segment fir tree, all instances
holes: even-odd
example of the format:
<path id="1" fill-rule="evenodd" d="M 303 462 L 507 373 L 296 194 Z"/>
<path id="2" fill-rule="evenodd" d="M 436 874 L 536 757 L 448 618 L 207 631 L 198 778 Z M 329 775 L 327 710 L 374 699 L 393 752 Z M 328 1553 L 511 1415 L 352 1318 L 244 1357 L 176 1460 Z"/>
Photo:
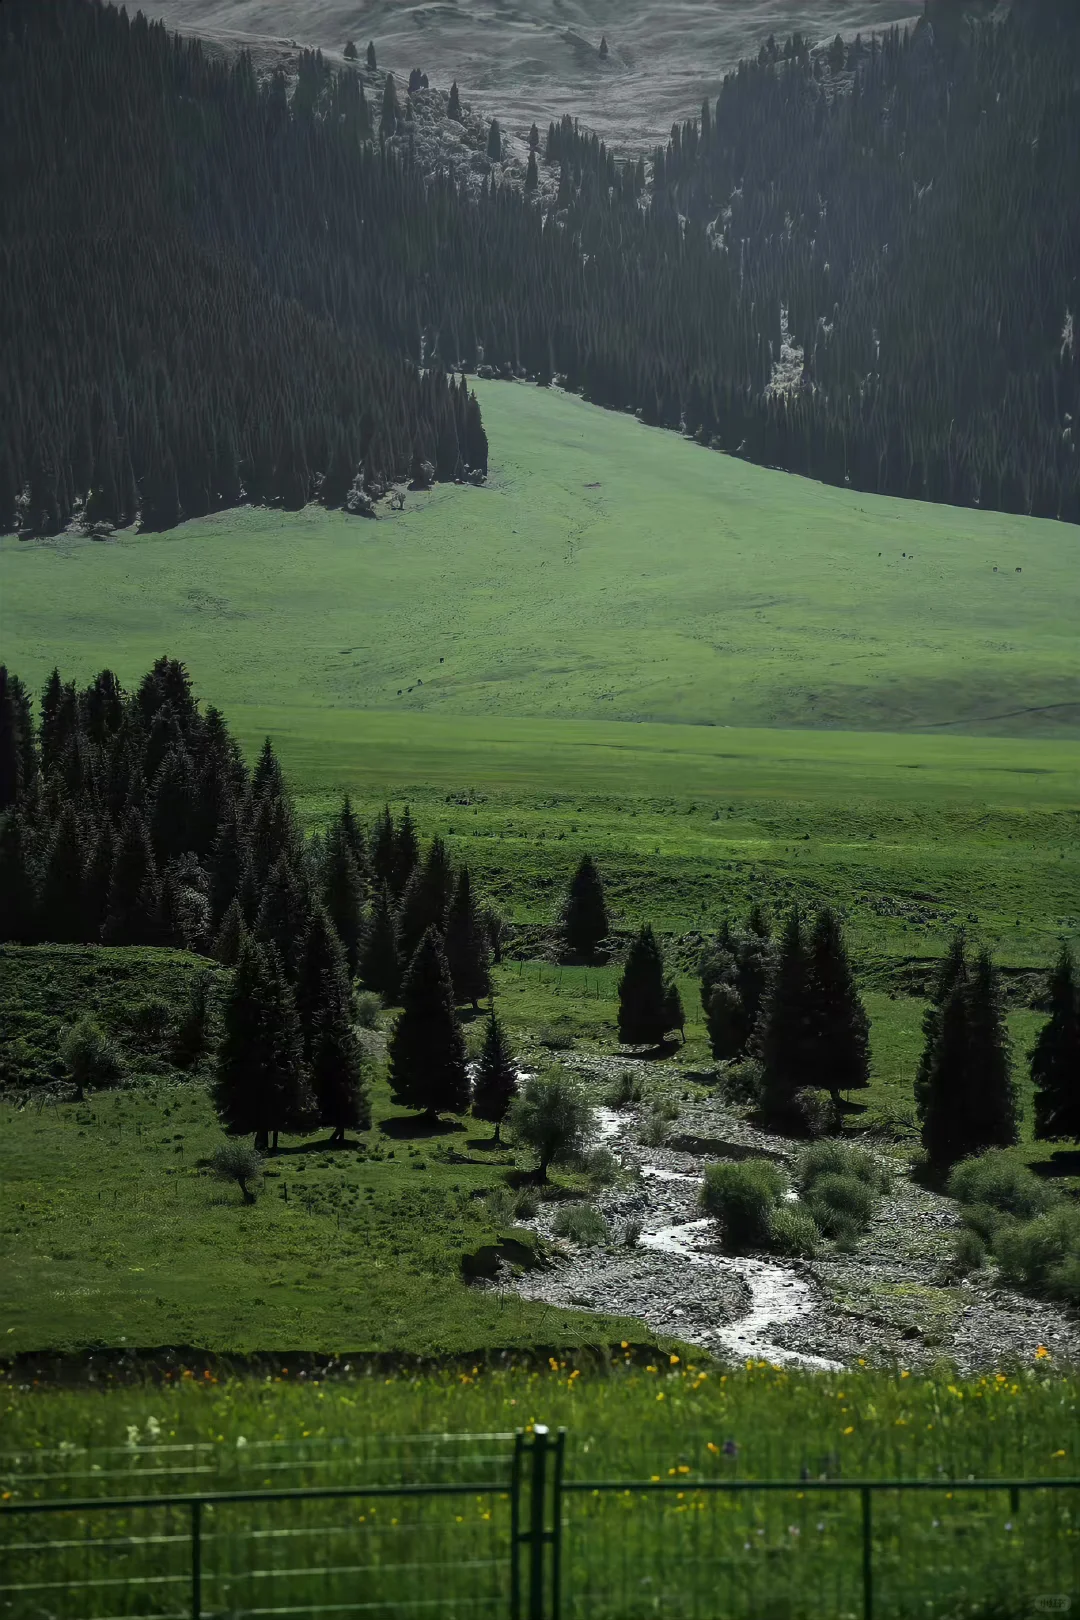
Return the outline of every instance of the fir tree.
<path id="1" fill-rule="evenodd" d="M 216 960 L 226 966 L 234 966 L 238 961 L 244 944 L 247 938 L 247 930 L 243 911 L 238 898 L 234 897 L 227 908 L 213 943 L 212 953 Z"/>
<path id="2" fill-rule="evenodd" d="M 841 1091 L 865 1088 L 869 1083 L 869 1022 L 857 990 L 840 923 L 829 907 L 819 911 L 809 946 L 810 1066 L 804 1084 L 828 1091 L 837 1103 Z"/>
<path id="3" fill-rule="evenodd" d="M 397 99 L 396 86 L 393 74 L 388 73 L 385 80 L 382 107 L 380 119 L 380 132 L 384 139 L 391 137 L 395 134 L 400 113 Z"/>
<path id="4" fill-rule="evenodd" d="M 1080 1001 L 1074 961 L 1068 947 L 1064 945 L 1049 979 L 1048 990 L 1049 1018 L 1039 1031 L 1030 1053 L 1030 1072 L 1034 1091 L 1035 1137 L 1040 1140 L 1059 1138 L 1080 1139 Z"/>
<path id="5" fill-rule="evenodd" d="M 502 141 L 500 128 L 497 119 L 493 118 L 490 123 L 487 141 L 487 157 L 493 162 L 500 162 L 502 154 Z"/>
<path id="6" fill-rule="evenodd" d="M 449 970 L 438 931 L 431 927 L 425 935 L 408 968 L 402 986 L 402 1012 L 399 1016 L 389 1043 L 389 1077 L 395 1101 L 434 1117 L 442 1111 L 462 1113 L 470 1102 L 464 1038 L 457 1018 Z"/>
<path id="7" fill-rule="evenodd" d="M 398 921 L 402 955 L 405 960 L 410 960 L 427 930 L 433 927 L 441 933 L 445 932 L 448 910 L 454 887 L 454 874 L 445 842 L 436 834 L 422 864 L 414 868 L 402 898 Z"/>
<path id="8" fill-rule="evenodd" d="M 447 108 L 447 118 L 461 122 L 463 117 L 458 86 L 455 79 L 452 83 L 449 94 Z"/>
<path id="9" fill-rule="evenodd" d="M 159 899 L 157 871 L 145 822 L 137 810 L 132 809 L 128 813 L 115 843 L 106 914 L 102 935 L 105 944 L 154 944 Z"/>
<path id="10" fill-rule="evenodd" d="M 1017 1105 L 1010 1070 L 1010 1046 L 993 966 L 987 953 L 982 953 L 972 969 L 961 950 L 952 954 L 951 975 L 944 972 L 938 982 L 943 986 L 951 976 L 951 984 L 932 1021 L 920 1073 L 923 1079 L 918 1101 L 923 1145 L 932 1164 L 943 1166 L 991 1147 L 1009 1146 L 1017 1137 Z"/>
<path id="11" fill-rule="evenodd" d="M 24 944 L 32 943 L 36 936 L 36 894 L 29 839 L 22 815 L 15 809 L 0 818 L 0 940 Z"/>
<path id="12" fill-rule="evenodd" d="M 400 897 L 404 892 L 409 880 L 420 861 L 419 843 L 409 806 L 405 806 L 400 824 L 393 831 L 393 853 L 390 880 L 392 891 Z"/>
<path id="13" fill-rule="evenodd" d="M 795 1094 L 808 1084 L 811 1070 L 810 1009 L 810 970 L 809 955 L 798 909 L 793 908 L 782 935 L 775 970 L 761 1016 L 762 1104 L 770 1125 L 781 1127 L 794 1125 L 795 1120 Z"/>
<path id="14" fill-rule="evenodd" d="M 575 955 L 588 958 L 594 955 L 597 947 L 608 935 L 610 926 L 601 878 L 591 856 L 586 854 L 582 858 L 571 882 L 563 912 L 563 934 L 568 949 Z"/>
<path id="15" fill-rule="evenodd" d="M 494 1142 L 501 1142 L 501 1125 L 517 1093 L 518 1079 L 516 1063 L 502 1024 L 493 1008 L 485 1025 L 484 1041 L 476 1069 L 473 1087 L 472 1110 L 477 1118 L 495 1124 Z"/>
<path id="16" fill-rule="evenodd" d="M 225 1003 L 213 1098 L 220 1122 L 231 1135 L 254 1134 L 256 1148 L 277 1147 L 279 1133 L 305 1131 L 314 1122 L 316 1111 L 303 1066 L 300 1028 L 292 993 L 275 949 L 249 938 L 244 941 Z"/>
<path id="17" fill-rule="evenodd" d="M 651 925 L 645 924 L 630 947 L 618 988 L 619 1003 L 618 1018 L 619 1039 L 625 1043 L 640 1045 L 656 1045 L 662 1042 L 669 1025 L 667 1019 L 668 1008 L 663 959 Z"/>
<path id="18" fill-rule="evenodd" d="M 475 1010 L 480 998 L 488 994 L 491 988 L 486 930 L 473 898 L 469 869 L 464 865 L 459 875 L 456 891 L 447 915 L 445 947 L 456 1003 L 469 1002 Z"/>
<path id="19" fill-rule="evenodd" d="M 331 1128 L 330 1146 L 342 1146 L 345 1142 L 347 1129 L 368 1130 L 371 1124 L 371 1112 L 362 1051 L 347 1014 L 328 1007 L 316 1018 L 310 1076 L 320 1123 Z"/>
<path id="20" fill-rule="evenodd" d="M 371 917 L 362 942 L 359 959 L 359 975 L 362 982 L 370 989 L 380 994 L 387 1005 L 396 1003 L 401 989 L 402 967 L 395 907 L 388 887 L 383 883 L 376 895 Z"/>
<path id="21" fill-rule="evenodd" d="M 369 41 L 366 53 L 366 64 L 368 71 L 375 72 L 377 67 L 376 53 L 373 41 Z"/>
<path id="22" fill-rule="evenodd" d="M 290 982 L 294 982 L 299 969 L 300 957 L 310 918 L 310 904 L 304 888 L 286 855 L 281 855 L 273 867 L 263 892 L 254 930 L 255 937 L 263 944 L 273 946 Z"/>
<path id="23" fill-rule="evenodd" d="M 349 975 L 355 975 L 358 970 L 363 929 L 363 886 L 357 864 L 344 837 L 337 835 L 330 838 L 322 870 L 322 891 L 323 903 L 344 949 Z"/>
<path id="24" fill-rule="evenodd" d="M 52 838 L 44 869 L 38 921 L 39 938 L 52 943 L 79 943 L 88 937 L 83 907 L 85 856 L 82 832 L 73 804 L 67 803 L 63 807 Z"/>

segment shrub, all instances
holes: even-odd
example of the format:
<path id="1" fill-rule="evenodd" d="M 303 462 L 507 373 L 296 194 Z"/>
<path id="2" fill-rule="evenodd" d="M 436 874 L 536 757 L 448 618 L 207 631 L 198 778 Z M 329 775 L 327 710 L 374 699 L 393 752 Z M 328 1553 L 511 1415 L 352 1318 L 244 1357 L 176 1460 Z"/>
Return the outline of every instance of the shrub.
<path id="1" fill-rule="evenodd" d="M 796 1091 L 791 1099 L 790 1112 L 791 1128 L 799 1134 L 812 1138 L 827 1136 L 839 1127 L 839 1112 L 836 1102 L 827 1091 L 804 1087 Z"/>
<path id="2" fill-rule="evenodd" d="M 1070 1205 L 1059 1205 L 1027 1223 L 1009 1223 L 998 1232 L 997 1255 L 1003 1279 L 1029 1291 L 1072 1304 L 1080 1303 L 1080 1209 Z"/>
<path id="3" fill-rule="evenodd" d="M 585 1142 L 592 1133 L 594 1121 L 593 1112 L 580 1086 L 563 1071 L 557 1069 L 529 1078 L 508 1112 L 508 1124 L 514 1136 L 536 1153 L 541 1180 L 546 1180 L 549 1165 L 579 1158 Z"/>
<path id="4" fill-rule="evenodd" d="M 188 998 L 172 1036 L 172 1055 L 174 1063 L 180 1068 L 187 1069 L 193 1068 L 206 1053 L 210 1044 L 210 997 L 211 975 L 205 972 L 196 976 L 192 983 Z"/>
<path id="5" fill-rule="evenodd" d="M 819 1178 L 830 1174 L 856 1178 L 874 1190 L 887 1191 L 890 1180 L 889 1172 L 865 1149 L 839 1140 L 820 1141 L 802 1150 L 798 1157 L 796 1171 L 796 1185 L 805 1196 Z"/>
<path id="6" fill-rule="evenodd" d="M 544 1025 L 538 1035 L 539 1044 L 552 1051 L 566 1051 L 572 1049 L 575 1043 L 574 1036 L 570 1029 L 562 1025 Z"/>
<path id="7" fill-rule="evenodd" d="M 856 1176 L 829 1172 L 818 1177 L 808 1191 L 807 1202 L 821 1230 L 826 1236 L 838 1237 L 860 1232 L 868 1225 L 875 1201 L 873 1189 Z"/>
<path id="8" fill-rule="evenodd" d="M 617 1109 L 628 1108 L 641 1104 L 644 1096 L 644 1086 L 640 1077 L 630 1070 L 624 1070 L 619 1075 L 607 1094 L 606 1099 L 608 1106 Z"/>
<path id="9" fill-rule="evenodd" d="M 559 1209 L 554 1222 L 554 1234 L 582 1246 L 597 1246 L 608 1242 L 610 1238 L 608 1224 L 599 1210 L 592 1204 L 568 1204 Z"/>
<path id="10" fill-rule="evenodd" d="M 721 1070 L 718 1081 L 718 1091 L 724 1101 L 735 1106 L 758 1107 L 761 1096 L 762 1068 L 760 1062 L 751 1057 L 727 1065 Z"/>
<path id="11" fill-rule="evenodd" d="M 779 1168 L 767 1159 L 748 1159 L 737 1162 L 721 1161 L 710 1165 L 706 1171 L 701 1196 L 702 1209 L 719 1223 L 724 1247 L 736 1253 L 755 1248 L 763 1249 L 769 1246 L 776 1207 L 785 1189 L 785 1179 Z"/>
<path id="12" fill-rule="evenodd" d="M 113 1044 L 96 1022 L 89 1018 L 82 1018 L 61 1035 L 60 1057 L 72 1080 L 81 1093 L 84 1088 L 106 1087 L 116 1083 L 123 1075 L 123 1064 Z"/>
<path id="13" fill-rule="evenodd" d="M 1004 1229 L 1015 1224 L 1015 1218 L 989 1204 L 979 1203 L 962 1206 L 962 1217 L 966 1227 L 978 1236 L 987 1248 L 992 1249 L 996 1248 L 998 1238 Z"/>
<path id="14" fill-rule="evenodd" d="M 614 1154 L 607 1147 L 598 1147 L 587 1153 L 583 1161 L 583 1167 L 593 1185 L 601 1187 L 611 1185 L 619 1179 L 620 1165 Z"/>
<path id="15" fill-rule="evenodd" d="M 516 1217 L 515 1201 L 509 1187 L 497 1187 L 488 1194 L 484 1201 L 486 1213 L 493 1227 L 499 1229 L 513 1224 Z"/>
<path id="16" fill-rule="evenodd" d="M 778 1255 L 791 1258 L 811 1258 L 816 1252 L 820 1237 L 818 1226 L 809 1208 L 801 1202 L 782 1202 L 771 1213 L 770 1249 Z"/>
<path id="17" fill-rule="evenodd" d="M 536 1190 L 531 1187 L 523 1187 L 516 1190 L 513 1196 L 513 1213 L 518 1220 L 526 1220 L 535 1218 L 539 1208 L 540 1201 Z"/>
<path id="18" fill-rule="evenodd" d="M 141 1047 L 148 1049 L 160 1048 L 166 1037 L 171 1021 L 172 1011 L 168 1002 L 162 997 L 153 996 L 141 999 L 132 1009 L 129 1022 L 133 1035 Z"/>
<path id="19" fill-rule="evenodd" d="M 645 1225 L 640 1217 L 629 1217 L 623 1222 L 619 1235 L 619 1240 L 623 1247 L 634 1248 L 639 1244 Z"/>
<path id="20" fill-rule="evenodd" d="M 947 1183 L 948 1194 L 963 1204 L 987 1206 L 1022 1220 L 1029 1220 L 1047 1211 L 1057 1201 L 1054 1191 L 1027 1167 L 1002 1150 L 992 1150 L 982 1155 L 959 1162 L 953 1169 Z"/>
<path id="21" fill-rule="evenodd" d="M 963 1276 L 981 1267 L 985 1262 L 987 1250 L 983 1240 L 975 1230 L 965 1229 L 958 1233 L 954 1243 L 952 1258 L 952 1268 L 956 1275 Z"/>
<path id="22" fill-rule="evenodd" d="M 377 1030 L 379 1022 L 379 1015 L 382 1009 L 382 997 L 371 991 L 361 991 L 354 996 L 354 1012 L 355 1022 L 364 1029 Z"/>
<path id="23" fill-rule="evenodd" d="M 255 1188 L 262 1174 L 262 1158 L 247 1141 L 234 1140 L 224 1143 L 215 1153 L 211 1162 L 214 1173 L 220 1180 L 237 1183 L 246 1204 L 254 1204 L 256 1200 Z"/>
<path id="24" fill-rule="evenodd" d="M 667 1145 L 670 1134 L 669 1123 L 661 1109 L 654 1104 L 638 1132 L 638 1141 L 643 1147 L 661 1148 Z"/>

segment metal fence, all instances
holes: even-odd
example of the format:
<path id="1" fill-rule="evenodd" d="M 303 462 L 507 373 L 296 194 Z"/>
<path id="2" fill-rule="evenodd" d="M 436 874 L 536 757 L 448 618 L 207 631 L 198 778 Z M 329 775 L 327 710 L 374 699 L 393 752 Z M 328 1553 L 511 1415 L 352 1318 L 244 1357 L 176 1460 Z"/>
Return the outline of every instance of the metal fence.
<path id="1" fill-rule="evenodd" d="M 779 1480 L 687 1477 L 592 1479 L 567 1474 L 567 1434 L 539 1427 L 513 1436 L 430 1437 L 412 1453 L 428 1460 L 419 1472 L 452 1473 L 470 1459 L 475 1477 L 146 1494 L 14 1499 L 0 1507 L 0 1615 L 15 1620 L 238 1620 L 242 1616 L 491 1617 L 496 1620 L 801 1620 L 933 1620 L 992 1600 L 996 1613 L 1025 1616 L 1066 1611 L 1080 1588 L 1079 1479 Z M 435 1465 L 437 1439 L 450 1442 L 450 1466 Z"/>

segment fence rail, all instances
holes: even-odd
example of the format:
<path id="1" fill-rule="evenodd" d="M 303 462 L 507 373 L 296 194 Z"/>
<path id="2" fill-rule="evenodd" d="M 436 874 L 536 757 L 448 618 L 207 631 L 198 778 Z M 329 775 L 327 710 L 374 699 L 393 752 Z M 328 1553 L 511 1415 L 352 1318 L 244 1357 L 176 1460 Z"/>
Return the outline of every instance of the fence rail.
<path id="1" fill-rule="evenodd" d="M 15 1620 L 45 1613 L 99 1620 L 212 1620 L 213 1616 L 420 1615 L 521 1620 L 621 1620 L 775 1613 L 855 1620 L 949 1612 L 950 1599 L 985 1596 L 1020 1604 L 1016 1613 L 1064 1612 L 1080 1589 L 1080 1478 L 891 1479 L 567 1478 L 567 1433 L 538 1426 L 528 1435 L 473 1437 L 506 1446 L 484 1479 L 270 1488 L 8 1501 L 0 1506 L 0 1613 Z M 833 1519 L 817 1521 L 817 1545 L 801 1541 L 808 1504 L 832 1500 Z M 910 1505 L 930 1498 L 955 1504 L 953 1523 L 922 1517 Z M 769 1519 L 769 1503 L 802 1503 L 803 1526 Z M 367 1508 L 346 1520 L 324 1519 L 324 1507 Z M 892 1499 L 908 1505 L 892 1525 L 878 1511 Z M 990 1504 L 1004 1498 L 1010 1518 L 1002 1524 Z M 42 1531 L 65 1518 L 70 1528 L 58 1538 Z M 128 1521 L 148 1515 L 147 1534 L 133 1533 Z M 380 1505 L 396 1507 L 390 1522 L 376 1521 Z M 888 1569 L 896 1590 L 882 1591 L 880 1576 Z M 289 1523 L 276 1525 L 274 1509 L 288 1508 Z"/>

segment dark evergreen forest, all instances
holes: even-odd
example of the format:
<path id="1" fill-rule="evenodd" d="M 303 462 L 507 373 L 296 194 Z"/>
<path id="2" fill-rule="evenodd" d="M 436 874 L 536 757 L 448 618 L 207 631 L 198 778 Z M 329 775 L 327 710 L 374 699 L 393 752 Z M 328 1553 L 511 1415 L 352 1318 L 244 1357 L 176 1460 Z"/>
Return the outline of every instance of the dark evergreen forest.
<path id="1" fill-rule="evenodd" d="M 550 381 L 758 462 L 861 489 L 1080 520 L 1080 470 L 1074 440 L 1080 381 L 1075 322 L 1080 296 L 1080 29 L 1032 6 L 1007 22 L 950 28 L 941 21 L 812 54 L 801 39 L 770 45 L 646 163 L 621 161 L 570 123 L 548 130 L 547 156 L 562 167 L 555 204 L 487 181 L 476 199 L 447 174 L 425 186 L 418 164 L 383 137 L 409 130 L 392 97 L 373 120 L 358 75 L 307 55 L 297 83 L 257 81 L 247 58 L 228 64 L 95 0 L 7 0 L 0 14 L 0 354 L 0 527 L 54 531 L 86 497 L 88 518 L 158 527 L 246 499 L 364 507 L 363 487 L 378 493 L 390 479 L 483 476 L 488 448 L 477 404 L 448 374 L 482 366 Z"/>

